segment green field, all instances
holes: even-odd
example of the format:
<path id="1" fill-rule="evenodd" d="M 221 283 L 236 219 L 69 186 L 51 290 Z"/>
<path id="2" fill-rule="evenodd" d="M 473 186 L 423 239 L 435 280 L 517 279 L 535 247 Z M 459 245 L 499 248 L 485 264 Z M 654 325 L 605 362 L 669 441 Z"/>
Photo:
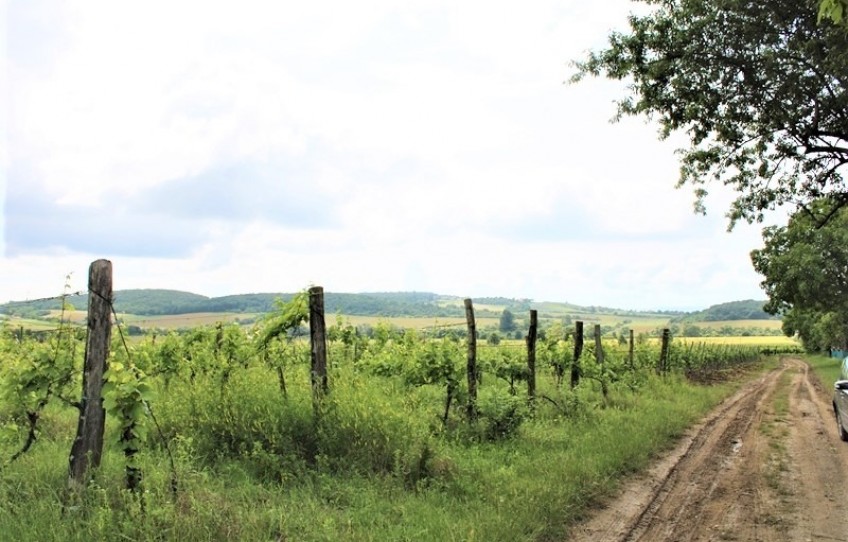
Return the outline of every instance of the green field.
<path id="1" fill-rule="evenodd" d="M 191 314 L 148 316 L 125 314 L 119 315 L 124 324 L 138 326 L 144 329 L 162 329 L 166 330 L 185 329 L 231 322 L 259 321 L 264 315 L 256 313 L 195 313 Z M 465 317 L 393 317 L 350 315 L 327 315 L 327 326 L 333 325 L 339 316 L 345 321 L 355 326 L 374 326 L 383 322 L 402 329 L 431 330 L 442 328 L 456 328 L 464 330 L 466 323 Z M 633 329 L 636 334 L 645 333 L 650 334 L 670 325 L 669 318 L 658 315 L 635 316 L 606 313 L 575 314 L 572 320 L 583 319 L 586 336 L 590 335 L 595 324 L 623 331 Z M 698 328 L 717 330 L 728 328 L 747 331 L 759 329 L 780 331 L 782 325 L 780 320 L 733 320 L 725 321 L 696 322 Z M 793 339 L 778 335 L 767 335 L 760 337 L 716 337 L 678 338 L 686 341 L 729 344 L 776 345 L 794 344 Z M 13 328 L 21 327 L 35 331 L 54 329 L 57 325 L 56 321 L 32 319 L 22 319 L 13 317 L 5 320 Z M 562 304 L 542 303 L 539 312 L 547 310 L 539 319 L 542 328 L 563 320 L 565 314 Z M 481 331 L 498 329 L 499 317 L 477 317 L 477 328 Z M 85 310 L 66 311 L 64 317 L 72 322 L 82 324 L 86 317 Z M 527 326 L 527 320 L 521 315 L 515 315 L 520 326 Z M 499 311 L 504 308 L 494 305 L 483 305 L 488 309 Z M 51 311 L 50 318 L 58 319 L 60 311 Z"/>
<path id="2" fill-rule="evenodd" d="M 140 338 L 126 350 L 114 341 L 110 368 L 118 377 L 107 396 L 107 434 L 103 466 L 80 498 L 67 493 L 68 456 L 79 413 L 67 403 L 79 399 L 82 339 L 69 336 L 20 342 L 9 332 L 0 337 L 0 423 L 0 531 L 7 540 L 87 540 L 298 540 L 531 541 L 567 539 L 569 526 L 617 489 L 620 480 L 644 467 L 740 383 L 725 378 L 756 375 L 758 352 L 747 348 L 697 349 L 691 353 L 672 347 L 674 363 L 663 377 L 655 374 L 659 351 L 655 344 L 639 344 L 634 363 L 626 359 L 626 348 L 607 340 L 605 370 L 594 363 L 589 344 L 581 362 L 583 378 L 575 390 L 555 379 L 554 363 L 572 351 L 557 340 L 539 344 L 536 402 L 527 399 L 524 341 L 513 340 L 481 349 L 476 417 L 468 418 L 465 341 L 423 339 L 420 334 L 398 332 L 380 339 L 353 335 L 329 343 L 330 392 L 316 403 L 310 382 L 309 346 L 305 341 L 256 343 L 263 336 L 235 325 L 221 330 L 199 329 L 190 334 Z M 146 427 L 132 463 L 143 472 L 142 493 L 125 491 L 125 452 L 119 438 L 129 418 Z M 39 436 L 30 449 L 13 463 L 8 459 L 22 448 L 33 409 L 40 409 L 39 393 L 47 393 L 46 407 L 38 411 Z M 115 405 L 134 396 L 135 378 L 149 386 L 147 406 L 121 410 Z M 144 371 L 131 378 L 126 368 L 132 365 Z M 72 372 L 69 380 L 57 373 L 63 367 Z M 177 476 L 176 493 L 171 492 L 171 475 Z"/>

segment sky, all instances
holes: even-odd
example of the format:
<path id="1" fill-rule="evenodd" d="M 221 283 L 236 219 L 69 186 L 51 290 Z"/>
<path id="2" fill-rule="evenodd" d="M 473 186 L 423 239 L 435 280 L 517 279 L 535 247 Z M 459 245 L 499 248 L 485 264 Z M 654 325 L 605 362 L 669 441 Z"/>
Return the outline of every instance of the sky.
<path id="1" fill-rule="evenodd" d="M 68 282 L 71 291 L 86 289 L 89 262 L 103 257 L 113 262 L 114 289 L 169 288 L 211 296 L 261 292 L 293 292 L 316 284 L 331 292 L 425 291 L 471 298 L 497 296 L 632 309 L 694 310 L 736 299 L 766 299 L 750 262 L 749 251 L 762 245 L 759 225 L 740 224 L 729 234 L 725 214 L 732 195 L 712 186 L 706 217 L 694 213 L 691 188 L 676 189 L 683 136 L 659 141 L 657 126 L 637 117 L 614 123 L 615 101 L 627 95 L 625 83 L 594 79 L 568 85 L 573 61 L 602 46 L 610 30 L 625 30 L 627 15 L 639 6 L 625 0 L 508 2 L 495 0 L 225 1 L 0 0 L 0 173 L 0 302 L 58 295 Z"/>

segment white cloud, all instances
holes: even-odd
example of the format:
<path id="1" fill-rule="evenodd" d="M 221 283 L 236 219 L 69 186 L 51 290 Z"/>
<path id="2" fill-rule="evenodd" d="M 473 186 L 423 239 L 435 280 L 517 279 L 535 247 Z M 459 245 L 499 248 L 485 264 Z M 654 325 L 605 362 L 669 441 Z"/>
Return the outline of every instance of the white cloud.
<path id="1" fill-rule="evenodd" d="M 721 217 L 693 218 L 690 192 L 673 190 L 678 171 L 673 142 L 656 143 L 656 129 L 638 120 L 609 125 L 622 84 L 591 80 L 569 87 L 570 60 L 601 44 L 609 28 L 623 25 L 631 2 L 455 2 L 439 0 L 342 2 L 168 2 L 156 0 L 134 5 L 103 0 L 59 4 L 46 0 L 31 7 L 16 6 L 11 23 L 20 30 L 9 52 L 9 170 L 23 186 L 9 203 L 24 209 L 63 205 L 59 217 L 127 214 L 120 226 L 134 230 L 134 241 L 155 221 L 157 240 L 172 227 L 175 232 L 167 259 L 132 245 L 114 256 L 116 288 L 169 287 L 216 295 L 253 291 L 290 291 L 318 282 L 330 291 L 427 290 L 460 295 L 500 295 L 638 307 L 689 306 L 760 295 L 746 255 L 752 241 L 747 235 L 726 235 Z M 47 249 L 15 231 L 15 256 L 5 256 L 0 274 L 0 299 L 39 296 L 56 289 L 67 271 L 84 274 L 97 242 Z M 235 172 L 231 186 L 193 195 L 190 190 L 222 171 Z M 287 203 L 278 216 L 266 205 L 249 214 L 224 199 Z M 29 38 L 24 26 L 38 20 L 52 32 Z M 40 238 L 53 226 L 48 211 Z M 251 198 L 235 198 L 236 191 L 254 191 Z M 187 209 L 207 211 L 191 221 Z M 226 217 L 216 209 L 239 209 Z"/>

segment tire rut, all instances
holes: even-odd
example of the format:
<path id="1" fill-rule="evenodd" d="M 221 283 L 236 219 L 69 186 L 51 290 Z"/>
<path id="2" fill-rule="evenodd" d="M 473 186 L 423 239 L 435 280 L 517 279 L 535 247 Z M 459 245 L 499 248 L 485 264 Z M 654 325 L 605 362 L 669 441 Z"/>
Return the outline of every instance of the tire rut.
<path id="1" fill-rule="evenodd" d="M 605 508 L 572 530 L 569 540 L 634 542 L 641 541 L 743 541 L 846 540 L 841 523 L 833 521 L 834 514 L 845 514 L 848 448 L 838 441 L 827 394 L 810 373 L 806 362 L 786 357 L 778 368 L 747 384 L 723 402 L 685 436 L 675 449 L 655 463 L 646 474 L 627 483 L 618 497 Z"/>

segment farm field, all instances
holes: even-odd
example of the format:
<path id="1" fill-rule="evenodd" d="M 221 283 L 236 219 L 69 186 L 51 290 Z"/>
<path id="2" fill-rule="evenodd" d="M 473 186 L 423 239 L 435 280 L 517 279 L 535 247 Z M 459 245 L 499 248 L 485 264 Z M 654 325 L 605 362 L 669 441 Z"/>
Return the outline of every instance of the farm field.
<path id="1" fill-rule="evenodd" d="M 185 334 L 138 338 L 126 348 L 113 339 L 107 382 L 107 434 L 104 460 L 82 502 L 67 501 L 68 456 L 76 425 L 76 410 L 68 405 L 79 399 L 82 344 L 78 334 L 59 333 L 22 341 L 7 331 L 0 339 L 0 458 L 6 466 L 0 473 L 0 531 L 17 540 L 133 539 L 138 540 L 548 540 L 561 539 L 592 504 L 616 492 L 619 478 L 646 466 L 658 451 L 668 448 L 692 424 L 771 361 L 762 357 L 758 346 L 701 345 L 693 349 L 674 339 L 664 362 L 658 344 L 637 344 L 632 359 L 617 341 L 605 341 L 602 365 L 588 336 L 579 363 L 579 381 L 571 381 L 574 344 L 557 337 L 538 341 L 532 382 L 525 341 L 504 341 L 500 347 L 480 344 L 474 401 L 467 375 L 467 345 L 463 339 L 429 339 L 412 329 L 381 327 L 373 337 L 356 335 L 352 319 L 335 328 L 329 344 L 328 392 L 317 396 L 311 382 L 309 341 L 288 339 L 284 331 L 298 325 L 304 305 L 294 299 L 284 310 L 250 330 L 242 326 L 198 327 Z M 132 472 L 144 492 L 126 490 Z"/>
<path id="2" fill-rule="evenodd" d="M 255 320 L 264 316 L 259 313 L 232 313 L 208 312 L 173 315 L 160 315 L 152 316 L 125 314 L 119 314 L 124 323 L 136 325 L 145 329 L 186 329 L 204 325 L 213 325 L 219 322 L 225 323 Z M 465 317 L 402 317 L 368 316 L 341 314 L 327 316 L 328 325 L 334 323 L 338 316 L 356 326 L 363 325 L 373 326 L 379 323 L 387 323 L 403 329 L 419 329 L 458 326 L 464 326 Z M 597 324 L 608 327 L 618 327 L 622 329 L 633 329 L 635 333 L 650 333 L 669 325 L 669 318 L 652 316 L 646 317 L 625 316 L 603 313 L 580 315 L 572 320 L 583 320 L 588 327 Z M 700 322 L 695 323 L 698 327 L 708 329 L 720 329 L 724 328 L 741 329 L 752 328 L 756 329 L 781 330 L 781 320 L 729 320 Z M 8 320 L 11 326 L 23 326 L 27 329 L 47 329 L 56 326 L 55 322 L 36 319 L 22 319 L 13 317 Z M 477 317 L 478 329 L 497 329 L 499 317 Z M 65 311 L 65 318 L 75 323 L 85 322 L 86 314 L 84 310 Z M 553 318 L 540 315 L 539 321 L 544 325 L 562 321 L 561 317 Z M 51 311 L 48 317 L 58 319 L 61 311 Z M 523 315 L 517 315 L 519 321 L 523 322 Z M 493 309 L 504 310 L 492 305 Z"/>
<path id="3" fill-rule="evenodd" d="M 721 336 L 711 337 L 677 337 L 674 341 L 679 341 L 685 344 L 730 345 L 771 346 L 794 346 L 801 347 L 800 342 L 793 338 L 779 335 L 773 336 L 729 336 L 725 337 Z"/>
<path id="4" fill-rule="evenodd" d="M 459 327 L 464 329 L 466 325 L 466 319 L 458 317 L 443 317 L 439 318 L 427 317 L 393 317 L 346 315 L 342 314 L 341 317 L 344 321 L 356 326 L 364 325 L 373 326 L 383 322 L 402 329 L 413 329 L 417 330 L 430 329 L 434 329 L 444 327 Z M 492 326 L 498 326 L 498 318 L 493 318 L 481 317 L 476 319 L 479 327 Z M 336 315 L 328 316 L 328 326 L 336 322 Z"/>
<path id="5" fill-rule="evenodd" d="M 746 328 L 750 327 L 767 329 L 772 330 L 781 330 L 782 326 L 782 320 L 734 320 L 712 321 L 705 321 L 695 323 L 698 327 L 714 329 L 720 329 L 726 326 L 737 328 Z"/>

